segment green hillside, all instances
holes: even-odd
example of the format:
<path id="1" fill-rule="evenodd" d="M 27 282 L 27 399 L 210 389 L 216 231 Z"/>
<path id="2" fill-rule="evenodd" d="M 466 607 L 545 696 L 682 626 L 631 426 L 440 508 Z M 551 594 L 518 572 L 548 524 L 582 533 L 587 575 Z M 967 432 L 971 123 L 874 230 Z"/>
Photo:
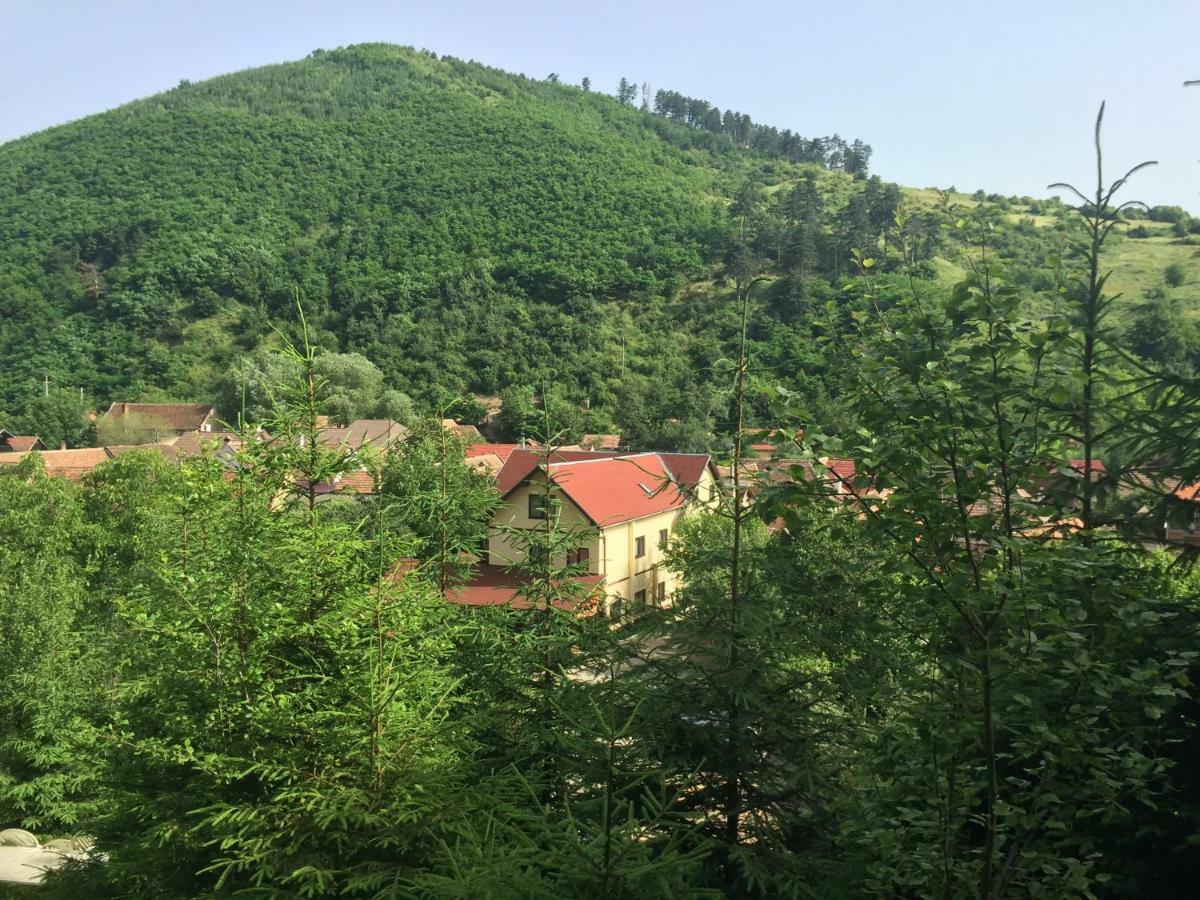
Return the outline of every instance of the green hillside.
<path id="1" fill-rule="evenodd" d="M 865 174 L 871 148 L 837 139 L 807 139 L 673 92 L 659 92 L 650 110 L 597 93 L 400 47 L 366 44 L 192 84 L 0 146 L 0 410 L 20 416 L 47 381 L 98 406 L 117 398 L 230 399 L 238 394 L 229 372 L 257 348 L 297 331 L 297 302 L 326 350 L 362 353 L 380 369 L 385 383 L 427 406 L 466 392 L 536 391 L 557 396 L 573 429 L 619 427 L 643 442 L 701 446 L 720 424 L 722 402 L 711 375 L 732 330 L 723 271 L 732 247 L 741 240 L 772 276 L 755 340 L 764 363 L 817 396 L 825 391 L 821 361 L 812 349 L 811 313 L 843 288 L 853 247 L 876 248 L 884 274 L 898 263 L 884 241 L 900 191 Z M 1191 262 L 1191 246 L 1159 233 L 1118 243 L 1116 284 L 1139 296 L 1157 287 L 1169 262 Z M 956 250 L 939 229 L 931 192 L 911 191 L 913 259 L 933 279 L 954 276 Z M 1043 247 L 1020 229 L 1067 233 L 1065 208 L 1030 211 L 1004 201 L 1020 264 L 1033 273 Z M 1192 284 L 1169 289 L 1188 300 Z"/>

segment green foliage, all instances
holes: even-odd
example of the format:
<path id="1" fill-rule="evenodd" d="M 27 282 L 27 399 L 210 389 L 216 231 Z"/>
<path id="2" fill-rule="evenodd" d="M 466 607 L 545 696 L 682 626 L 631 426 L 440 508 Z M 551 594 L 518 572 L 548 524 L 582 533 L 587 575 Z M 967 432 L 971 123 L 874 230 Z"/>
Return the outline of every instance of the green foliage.
<path id="1" fill-rule="evenodd" d="M 429 564 L 434 580 L 444 588 L 452 581 L 461 581 L 470 572 L 464 561 L 486 545 L 488 520 L 499 499 L 489 477 L 467 466 L 462 442 L 435 420 L 422 420 L 404 443 L 389 455 L 382 472 L 382 495 L 383 513 L 391 529 L 410 540 L 412 555 Z"/>
<path id="2" fill-rule="evenodd" d="M 81 732 L 81 718 L 91 711 L 91 686 L 104 668 L 80 633 L 88 601 L 85 547 L 88 535 L 77 488 L 61 479 L 47 478 L 36 465 L 23 465 L 19 471 L 0 475 L 0 632 L 0 657 L 3 661 L 3 685 L 0 689 L 0 821 L 39 832 L 70 832 L 96 810 L 95 749 Z"/>
<path id="3" fill-rule="evenodd" d="M 27 402 L 24 415 L 18 415 L 6 421 L 7 430 L 13 433 L 37 435 L 48 449 L 56 449 L 62 446 L 73 448 L 87 445 L 91 426 L 87 418 L 87 407 L 83 399 L 77 391 L 56 388 L 45 392 L 40 391 Z"/>

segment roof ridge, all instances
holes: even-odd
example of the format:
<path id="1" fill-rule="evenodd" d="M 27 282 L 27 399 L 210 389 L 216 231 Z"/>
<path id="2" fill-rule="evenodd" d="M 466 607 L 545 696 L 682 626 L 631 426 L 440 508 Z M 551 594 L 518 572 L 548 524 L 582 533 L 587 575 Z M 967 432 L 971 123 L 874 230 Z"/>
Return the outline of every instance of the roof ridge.
<path id="1" fill-rule="evenodd" d="M 650 456 L 661 457 L 660 453 L 656 451 L 646 451 L 633 454 L 625 454 L 576 460 L 560 460 L 540 464 L 548 466 L 575 465 L 591 463 L 608 462 L 619 461 Z M 568 452 L 606 452 L 604 451 L 565 451 Z"/>

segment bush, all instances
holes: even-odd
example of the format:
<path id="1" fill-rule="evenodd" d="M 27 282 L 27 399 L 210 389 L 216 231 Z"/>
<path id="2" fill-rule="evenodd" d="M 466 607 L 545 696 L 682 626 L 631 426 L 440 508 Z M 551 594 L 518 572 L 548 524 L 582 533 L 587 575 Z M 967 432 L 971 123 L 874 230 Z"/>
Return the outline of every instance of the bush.
<path id="1" fill-rule="evenodd" d="M 1164 279 L 1167 285 L 1171 287 L 1178 287 L 1185 283 L 1186 277 L 1186 272 L 1182 265 L 1178 263 L 1172 263 L 1165 268 L 1164 273 Z"/>

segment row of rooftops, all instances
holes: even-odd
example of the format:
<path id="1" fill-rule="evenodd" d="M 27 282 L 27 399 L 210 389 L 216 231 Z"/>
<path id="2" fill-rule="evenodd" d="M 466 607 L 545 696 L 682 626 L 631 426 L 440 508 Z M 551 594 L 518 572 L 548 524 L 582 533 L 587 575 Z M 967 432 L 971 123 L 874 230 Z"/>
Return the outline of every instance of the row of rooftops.
<path id="1" fill-rule="evenodd" d="M 235 432 L 221 430 L 215 407 L 210 404 L 175 404 L 113 403 L 102 418 L 137 420 L 141 423 L 153 423 L 155 440 L 151 443 L 57 450 L 46 449 L 35 436 L 15 436 L 0 428 L 0 464 L 15 464 L 37 451 L 48 474 L 78 480 L 100 464 L 134 450 L 155 452 L 168 459 L 198 456 L 206 449 L 213 449 L 219 458 L 230 460 L 242 446 L 244 436 Z M 345 426 L 333 426 L 326 417 L 319 417 L 318 424 L 322 444 L 331 449 L 353 451 L 369 447 L 384 450 L 408 436 L 408 429 L 396 421 L 385 419 L 358 419 Z M 338 490 L 351 490 L 356 493 L 370 493 L 373 489 L 369 478 L 358 477 L 367 473 L 346 472 L 337 480 Z M 270 435 L 260 430 L 256 440 L 271 440 Z M 327 486 L 322 492 L 331 492 L 334 486 Z"/>
<path id="2" fill-rule="evenodd" d="M 581 445 L 557 448 L 550 454 L 535 443 L 489 443 L 475 427 L 446 418 L 441 425 L 465 441 L 467 463 L 493 478 L 500 495 L 507 496 L 542 466 L 556 485 L 596 524 L 606 524 L 632 510 L 643 516 L 682 504 L 709 467 L 715 479 L 728 486 L 734 481 L 732 467 L 715 465 L 707 454 L 620 452 L 620 435 L 585 435 Z M 206 447 L 214 447 L 218 455 L 230 457 L 241 447 L 242 435 L 220 430 L 214 405 L 187 403 L 159 404 L 113 402 L 104 416 L 118 419 L 129 417 L 161 423 L 167 433 L 154 443 L 68 450 L 45 449 L 36 436 L 14 435 L 0 427 L 0 463 L 16 463 L 32 452 L 39 452 L 48 473 L 77 480 L 98 465 L 133 450 L 153 450 L 168 458 L 196 456 Z M 811 461 L 784 455 L 791 446 L 777 430 L 760 435 L 738 473 L 743 484 L 789 481 L 798 467 L 808 481 L 823 480 L 835 495 L 850 495 L 865 487 L 852 459 L 820 458 L 823 470 L 818 476 Z M 323 445 L 349 451 L 371 446 L 382 452 L 408 436 L 405 426 L 387 419 L 360 419 L 343 426 L 333 426 L 325 419 L 318 421 Z M 320 493 L 373 493 L 374 481 L 365 470 L 351 470 L 320 486 Z M 1175 498 L 1191 502 L 1200 496 L 1200 485 L 1176 489 Z M 1104 476 L 1103 461 L 1092 460 L 1093 477 Z M 1079 474 L 1084 470 L 1083 460 L 1070 460 L 1068 465 Z"/>

